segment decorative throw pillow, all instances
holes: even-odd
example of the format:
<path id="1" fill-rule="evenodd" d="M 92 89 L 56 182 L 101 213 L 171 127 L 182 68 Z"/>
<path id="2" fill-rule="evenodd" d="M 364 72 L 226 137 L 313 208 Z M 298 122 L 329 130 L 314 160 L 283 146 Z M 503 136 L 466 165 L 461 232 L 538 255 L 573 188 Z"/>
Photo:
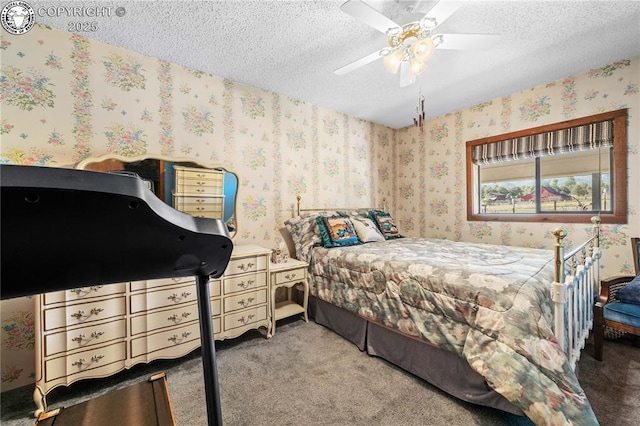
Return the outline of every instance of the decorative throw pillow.
<path id="1" fill-rule="evenodd" d="M 370 210 L 369 213 L 369 218 L 375 223 L 382 234 L 387 240 L 397 238 L 402 238 L 403 236 L 399 234 L 397 226 L 393 217 L 387 212 L 382 211 L 378 210 Z"/>
<path id="2" fill-rule="evenodd" d="M 640 304 L 640 275 L 638 275 L 628 284 L 622 288 L 617 292 L 617 296 L 620 301 L 626 303 L 636 304 Z"/>
<path id="3" fill-rule="evenodd" d="M 359 239 L 364 243 L 368 242 L 385 241 L 385 239 L 371 219 L 365 217 L 359 216 L 350 216 Z"/>
<path id="4" fill-rule="evenodd" d="M 316 222 L 318 226 L 324 247 L 329 248 L 343 246 L 348 246 L 362 244 L 358 237 L 353 224 L 349 217 L 339 216 L 332 216 L 330 217 L 317 217 Z"/>
<path id="5" fill-rule="evenodd" d="M 284 224 L 290 234 L 296 250 L 296 258 L 308 262 L 311 249 L 315 246 L 322 245 L 322 240 L 316 222 L 316 217 L 325 215 L 332 216 L 337 213 L 333 211 L 331 212 L 323 212 L 316 214 L 305 214 L 298 217 L 287 220 Z"/>

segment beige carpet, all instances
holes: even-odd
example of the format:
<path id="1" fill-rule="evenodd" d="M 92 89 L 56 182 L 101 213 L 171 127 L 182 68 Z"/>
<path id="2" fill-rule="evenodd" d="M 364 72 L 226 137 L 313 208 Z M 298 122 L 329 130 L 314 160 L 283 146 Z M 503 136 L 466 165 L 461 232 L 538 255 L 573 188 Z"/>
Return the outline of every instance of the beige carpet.
<path id="1" fill-rule="evenodd" d="M 498 425 L 531 425 L 528 419 L 460 401 L 380 359 L 368 355 L 334 333 L 314 323 L 307 324 L 294 318 L 279 322 L 277 332 L 271 340 L 265 340 L 260 332 L 249 332 L 237 339 L 216 343 L 223 419 L 225 425 Z M 629 341 L 614 342 L 606 341 L 604 363 L 593 360 L 591 344 L 586 346 L 579 363 L 579 378 L 602 426 L 640 425 L 640 349 L 632 346 Z M 178 425 L 206 425 L 201 360 L 198 351 L 179 360 L 158 361 L 147 365 L 139 366 L 110 378 L 79 382 L 67 388 L 57 388 L 48 395 L 49 407 L 69 406 L 96 395 L 146 379 L 155 372 L 163 371 L 167 373 L 170 394 Z M 5 426 L 34 425 L 31 414 L 35 406 L 31 400 L 32 386 L 2 393 L 0 422 Z"/>

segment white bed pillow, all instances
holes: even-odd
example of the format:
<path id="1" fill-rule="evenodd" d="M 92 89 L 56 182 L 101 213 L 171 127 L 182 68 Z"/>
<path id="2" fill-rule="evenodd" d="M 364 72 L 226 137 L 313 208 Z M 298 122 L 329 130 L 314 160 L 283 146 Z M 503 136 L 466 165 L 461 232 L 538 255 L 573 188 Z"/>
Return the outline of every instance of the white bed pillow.
<path id="1" fill-rule="evenodd" d="M 359 239 L 363 242 L 368 242 L 385 241 L 385 239 L 371 219 L 360 216 L 351 216 L 352 222 L 353 224 Z"/>

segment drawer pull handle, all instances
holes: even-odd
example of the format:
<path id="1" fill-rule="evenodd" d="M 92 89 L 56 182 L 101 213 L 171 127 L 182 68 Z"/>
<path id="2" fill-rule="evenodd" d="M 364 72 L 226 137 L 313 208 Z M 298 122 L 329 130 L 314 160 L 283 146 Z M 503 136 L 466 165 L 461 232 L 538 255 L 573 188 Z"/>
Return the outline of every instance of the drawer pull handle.
<path id="1" fill-rule="evenodd" d="M 285 277 L 287 280 L 291 280 L 295 278 L 297 274 L 295 272 L 290 274 L 285 275 Z"/>
<path id="2" fill-rule="evenodd" d="M 83 292 L 85 296 L 86 295 L 93 291 L 93 292 L 97 292 L 104 286 L 101 285 L 97 286 L 92 286 L 87 288 L 83 287 L 70 290 L 70 291 L 74 293 L 79 297 Z"/>
<path id="3" fill-rule="evenodd" d="M 248 288 L 252 285 L 253 285 L 255 281 L 250 279 L 246 281 L 246 284 L 244 280 L 238 283 L 237 285 L 243 289 Z"/>
<path id="4" fill-rule="evenodd" d="M 204 193 L 205 191 L 205 189 L 203 188 L 196 188 L 196 192 L 200 193 Z"/>
<path id="5" fill-rule="evenodd" d="M 244 325 L 248 324 L 255 316 L 254 314 L 249 314 L 247 319 L 243 316 L 237 320 L 240 322 Z"/>
<path id="6" fill-rule="evenodd" d="M 192 294 L 188 292 L 183 292 L 180 296 L 175 293 L 167 297 L 168 299 L 174 301 L 172 302 L 177 303 L 179 302 L 183 299 L 186 298 Z"/>
<path id="7" fill-rule="evenodd" d="M 239 265 L 238 264 L 238 269 L 241 269 L 242 271 L 246 271 L 252 268 L 254 265 L 253 263 L 249 263 L 245 266 L 244 262 L 243 264 Z"/>
<path id="8" fill-rule="evenodd" d="M 256 299 L 252 297 L 249 297 L 246 303 L 244 299 L 242 299 L 237 303 L 244 307 L 248 306 Z"/>
<path id="9" fill-rule="evenodd" d="M 79 360 L 72 363 L 72 365 L 77 367 L 80 369 L 86 364 L 86 360 L 84 358 L 80 358 Z M 91 363 L 98 362 L 105 357 L 103 356 L 105 355 L 93 355 L 91 359 Z"/>
<path id="10" fill-rule="evenodd" d="M 175 344 L 181 343 L 184 339 L 188 338 L 191 334 L 191 332 L 183 332 L 180 338 L 177 334 L 175 334 L 172 336 L 167 339 Z"/>
<path id="11" fill-rule="evenodd" d="M 94 339 L 97 339 L 101 337 L 101 336 L 105 333 L 101 331 L 99 332 L 94 332 L 90 335 L 90 339 L 86 339 L 86 335 L 84 334 L 80 334 L 76 337 L 73 338 L 72 341 L 76 342 L 81 345 L 84 341 L 88 342 Z"/>
<path id="12" fill-rule="evenodd" d="M 189 312 L 183 312 L 181 315 L 182 318 L 179 318 L 178 314 L 175 314 L 169 317 L 168 316 L 168 321 L 171 321 L 175 323 L 179 323 L 184 319 L 185 319 L 191 315 L 191 313 Z"/>
<path id="13" fill-rule="evenodd" d="M 81 318 L 85 317 L 85 312 L 84 310 L 80 310 L 77 312 L 70 315 L 76 319 L 76 320 L 80 320 Z M 103 311 L 105 309 L 101 308 L 92 308 L 89 314 L 90 315 L 86 315 L 86 319 L 92 315 L 97 315 Z"/>
<path id="14" fill-rule="evenodd" d="M 85 311 L 83 310 L 79 310 L 78 312 L 71 314 L 71 316 L 77 319 L 78 319 L 82 318 L 85 314 Z"/>

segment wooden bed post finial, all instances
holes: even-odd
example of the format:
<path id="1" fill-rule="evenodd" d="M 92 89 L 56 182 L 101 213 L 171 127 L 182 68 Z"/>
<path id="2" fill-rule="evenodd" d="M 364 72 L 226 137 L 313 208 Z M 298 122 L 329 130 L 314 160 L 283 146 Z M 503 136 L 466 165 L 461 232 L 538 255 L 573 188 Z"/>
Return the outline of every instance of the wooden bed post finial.
<path id="1" fill-rule="evenodd" d="M 296 216 L 300 216 L 300 209 L 301 195 L 298 194 L 296 197 L 297 202 L 296 211 Z"/>

